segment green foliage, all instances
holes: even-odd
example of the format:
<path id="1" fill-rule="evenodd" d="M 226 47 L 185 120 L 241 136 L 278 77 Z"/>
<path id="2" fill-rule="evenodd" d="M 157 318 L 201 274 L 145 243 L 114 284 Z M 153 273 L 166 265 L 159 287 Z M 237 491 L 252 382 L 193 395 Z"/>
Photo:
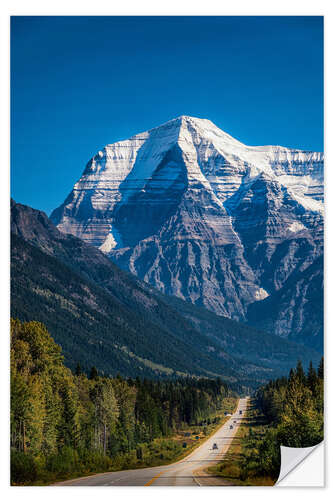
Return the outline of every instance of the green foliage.
<path id="1" fill-rule="evenodd" d="M 139 446 L 136 450 L 136 452 L 137 460 L 140 461 L 143 459 L 143 450 L 142 446 Z"/>
<path id="2" fill-rule="evenodd" d="M 75 374 L 76 376 L 80 376 L 82 373 L 82 369 L 80 363 L 78 362 L 75 369 Z"/>
<path id="3" fill-rule="evenodd" d="M 259 407 L 267 418 L 269 422 L 275 426 L 277 430 L 277 440 L 282 445 L 293 447 L 309 447 L 319 443 L 323 438 L 323 425 L 324 421 L 323 416 L 323 360 L 319 364 L 318 372 L 314 369 L 312 363 L 310 363 L 307 375 L 305 375 L 301 363 L 298 363 L 296 371 L 291 370 L 289 378 L 282 378 L 271 382 L 258 390 L 256 396 Z"/>
<path id="4" fill-rule="evenodd" d="M 276 480 L 280 471 L 280 445 L 291 447 L 308 447 L 316 445 L 323 440 L 323 381 L 322 377 L 323 371 L 323 360 L 321 360 L 317 373 L 311 362 L 307 374 L 305 374 L 301 363 L 299 362 L 295 371 L 291 370 L 288 378 L 282 378 L 272 381 L 258 390 L 256 394 L 256 401 L 258 409 L 264 414 L 268 425 L 268 429 L 264 436 L 259 438 L 250 431 L 245 444 L 247 451 L 243 458 L 241 467 L 245 476 L 253 475 L 258 476 L 267 476 Z"/>
<path id="5" fill-rule="evenodd" d="M 96 380 L 98 377 L 98 372 L 95 366 L 93 366 L 90 371 L 89 379 L 90 378 L 92 380 Z"/>
<path id="6" fill-rule="evenodd" d="M 257 439 L 256 435 L 249 436 L 246 442 L 246 447 L 248 451 L 243 458 L 241 467 L 244 475 L 246 478 L 250 475 L 261 476 L 266 476 L 277 479 L 280 471 L 280 448 L 278 441 L 277 433 L 275 429 L 269 429 L 265 434 L 264 439 Z"/>
<path id="7" fill-rule="evenodd" d="M 203 379 L 185 378 L 166 381 L 114 378 L 99 376 L 96 369 L 89 378 L 79 370 L 74 374 L 64 366 L 60 348 L 53 340 L 43 324 L 35 322 L 22 323 L 16 319 L 11 321 L 11 438 L 13 482 L 28 483 L 37 480 L 43 482 L 112 469 L 134 467 L 138 464 L 155 465 L 179 456 L 182 450 L 181 443 L 165 440 L 174 432 L 180 432 L 183 427 L 193 424 L 200 425 L 218 421 L 209 417 L 219 409 L 230 392 L 228 387 L 219 379 Z"/>
<path id="8" fill-rule="evenodd" d="M 18 451 L 12 451 L 11 456 L 11 484 L 14 485 L 28 484 L 36 480 L 37 476 L 37 467 L 34 458 L 31 454 L 26 454 L 22 452 Z"/>
<path id="9" fill-rule="evenodd" d="M 80 465 L 78 452 L 72 448 L 68 446 L 63 446 L 59 452 L 48 456 L 46 463 L 46 469 L 51 472 L 64 475 L 64 474 L 71 473 L 76 471 L 80 471 Z"/>

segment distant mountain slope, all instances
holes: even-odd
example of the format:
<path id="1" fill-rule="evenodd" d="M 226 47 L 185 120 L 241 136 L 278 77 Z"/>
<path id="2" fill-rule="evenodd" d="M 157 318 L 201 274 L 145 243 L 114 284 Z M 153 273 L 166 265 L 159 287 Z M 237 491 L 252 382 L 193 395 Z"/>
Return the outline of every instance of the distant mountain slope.
<path id="1" fill-rule="evenodd" d="M 285 336 L 285 332 L 292 332 L 288 335 L 288 339 L 307 344 L 323 353 L 323 343 L 324 315 L 323 306 L 324 302 L 323 291 L 323 257 L 319 257 L 308 267 L 302 271 L 296 271 L 291 275 L 282 288 L 263 301 L 254 303 L 248 308 L 248 323 L 260 329 L 276 332 L 278 335 Z"/>
<path id="2" fill-rule="evenodd" d="M 286 341 L 216 315 L 178 299 L 164 296 L 151 287 L 117 268 L 103 253 L 78 238 L 59 232 L 43 212 L 12 202 L 11 215 L 12 241 L 11 252 L 12 280 L 11 301 L 12 315 L 24 320 L 36 319 L 45 323 L 56 340 L 63 347 L 67 363 L 73 367 L 78 360 L 88 369 L 93 364 L 106 373 L 114 374 L 118 372 L 126 376 L 170 376 L 177 373 L 213 376 L 218 376 L 230 381 L 242 380 L 243 384 L 254 385 L 289 370 L 300 357 L 306 364 L 310 359 L 317 361 L 316 353 Z"/>
<path id="3" fill-rule="evenodd" d="M 118 265 L 166 294 L 176 296 L 236 320 L 247 321 L 247 308 L 252 303 L 277 294 L 294 272 L 304 272 L 323 252 L 323 153 L 304 151 L 277 146 L 248 146 L 238 141 L 207 120 L 185 116 L 181 116 L 155 128 L 119 142 L 107 145 L 89 161 L 82 175 L 63 204 L 52 213 L 51 218 L 60 230 L 79 237 L 101 249 Z M 294 309 L 292 322 L 285 322 L 282 331 L 279 326 L 274 332 L 285 337 L 294 336 L 294 328 L 301 330 L 300 315 Z M 313 324 L 314 329 L 294 338 L 303 343 L 313 344 L 313 337 L 319 337 L 322 332 L 314 327 L 321 322 L 319 317 Z M 316 301 L 321 297 L 319 289 Z"/>

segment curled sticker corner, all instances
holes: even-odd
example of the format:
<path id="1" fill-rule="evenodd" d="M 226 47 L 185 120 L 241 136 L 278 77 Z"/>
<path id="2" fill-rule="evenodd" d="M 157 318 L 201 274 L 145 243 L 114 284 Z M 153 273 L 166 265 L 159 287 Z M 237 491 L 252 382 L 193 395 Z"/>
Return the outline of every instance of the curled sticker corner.
<path id="1" fill-rule="evenodd" d="M 281 462 L 280 473 L 278 478 L 274 486 L 279 486 L 280 482 L 301 463 L 316 449 L 324 442 L 321 442 L 316 445 L 311 447 L 297 448 L 282 446 L 280 446 L 281 458 Z"/>

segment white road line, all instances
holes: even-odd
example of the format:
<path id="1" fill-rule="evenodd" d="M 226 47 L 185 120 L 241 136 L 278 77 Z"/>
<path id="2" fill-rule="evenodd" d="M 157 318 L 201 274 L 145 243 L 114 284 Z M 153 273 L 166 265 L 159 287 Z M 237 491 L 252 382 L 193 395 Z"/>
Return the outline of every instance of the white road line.
<path id="1" fill-rule="evenodd" d="M 117 482 L 123 479 L 125 479 L 131 476 L 132 475 L 126 475 L 128 476 L 121 477 L 115 480 L 110 482 L 111 483 L 106 483 L 105 486 L 107 486 L 112 485 L 112 484 Z"/>

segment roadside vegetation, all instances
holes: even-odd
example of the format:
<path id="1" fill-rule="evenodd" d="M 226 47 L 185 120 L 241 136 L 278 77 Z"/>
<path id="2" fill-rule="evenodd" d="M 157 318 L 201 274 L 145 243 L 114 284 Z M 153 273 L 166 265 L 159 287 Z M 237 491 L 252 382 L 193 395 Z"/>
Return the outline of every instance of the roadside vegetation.
<path id="1" fill-rule="evenodd" d="M 166 381 L 100 376 L 93 366 L 88 377 L 78 364 L 74 373 L 64 365 L 61 349 L 54 341 L 43 324 L 36 322 L 23 323 L 18 320 L 11 320 L 11 484 L 17 485 L 47 484 L 58 481 L 95 473 L 166 464 L 181 458 L 208 437 L 225 419 L 224 412 L 234 411 L 238 400 L 226 384 L 219 379 L 182 378 Z"/>
<path id="2" fill-rule="evenodd" d="M 292 447 L 307 447 L 316 445 L 323 440 L 323 359 L 316 371 L 311 364 L 306 375 L 300 361 L 295 370 L 291 370 L 289 377 L 285 377 L 270 382 L 258 390 L 254 398 L 250 400 L 246 413 L 246 417 L 241 424 L 224 460 L 216 466 L 209 468 L 210 473 L 223 478 L 233 484 L 242 485 L 271 485 L 275 483 L 280 473 L 280 445 Z"/>
<path id="3" fill-rule="evenodd" d="M 255 400 L 251 399 L 248 404 L 246 415 L 243 419 L 223 461 L 216 465 L 209 468 L 208 472 L 215 476 L 222 477 L 226 482 L 230 482 L 230 485 L 242 485 L 269 486 L 274 484 L 274 479 L 268 476 L 258 476 L 256 472 L 250 472 L 249 458 L 253 450 L 257 450 L 260 442 L 264 437 L 269 427 L 265 418 L 255 406 Z"/>

